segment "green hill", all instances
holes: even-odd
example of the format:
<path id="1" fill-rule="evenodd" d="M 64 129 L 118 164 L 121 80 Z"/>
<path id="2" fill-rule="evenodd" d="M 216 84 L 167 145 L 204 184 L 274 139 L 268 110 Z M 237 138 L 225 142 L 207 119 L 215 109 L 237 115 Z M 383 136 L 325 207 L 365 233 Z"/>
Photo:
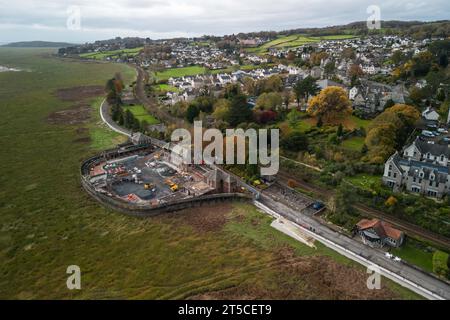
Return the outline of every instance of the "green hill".
<path id="1" fill-rule="evenodd" d="M 26 47 L 31 48 L 29 47 L 36 48 L 56 48 L 72 46 L 73 44 L 63 42 L 59 42 L 39 41 L 24 41 L 20 42 L 15 42 L 3 45 L 0 47 L 16 47 L 14 48 Z"/>

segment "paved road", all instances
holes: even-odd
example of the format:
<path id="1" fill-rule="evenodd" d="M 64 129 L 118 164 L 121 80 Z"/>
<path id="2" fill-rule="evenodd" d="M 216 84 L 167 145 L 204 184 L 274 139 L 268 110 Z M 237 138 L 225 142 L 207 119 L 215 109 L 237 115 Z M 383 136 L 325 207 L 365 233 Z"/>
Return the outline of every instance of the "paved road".
<path id="1" fill-rule="evenodd" d="M 100 114 L 102 121 L 106 124 L 114 131 L 127 136 L 131 138 L 131 131 L 120 126 L 112 120 L 111 116 L 110 115 L 110 106 L 105 99 L 102 103 L 100 107 Z"/>
<path id="2" fill-rule="evenodd" d="M 375 218 L 380 218 L 398 228 L 408 233 L 408 234 L 417 236 L 435 243 L 447 248 L 450 248 L 450 239 L 446 237 L 423 228 L 414 224 L 392 216 L 381 211 L 367 206 L 361 203 L 357 203 L 352 206 L 357 210 L 368 216 Z M 329 198 L 334 195 L 334 191 L 325 189 L 298 179 L 287 173 L 280 171 L 277 176 L 280 179 L 286 182 L 288 180 L 295 180 L 301 187 L 314 193 Z"/>
<path id="3" fill-rule="evenodd" d="M 429 299 L 450 299 L 450 287 L 447 283 L 407 265 L 403 263 L 395 262 L 385 257 L 383 252 L 369 247 L 344 235 L 334 231 L 309 216 L 303 215 L 282 203 L 262 194 L 259 201 L 255 204 L 261 208 L 264 206 L 269 209 L 264 211 L 275 216 L 280 215 L 287 219 L 300 225 L 309 225 L 315 232 L 307 231 L 309 234 L 327 246 L 352 259 L 364 265 L 372 264 L 379 266 L 383 275 L 408 288 Z"/>

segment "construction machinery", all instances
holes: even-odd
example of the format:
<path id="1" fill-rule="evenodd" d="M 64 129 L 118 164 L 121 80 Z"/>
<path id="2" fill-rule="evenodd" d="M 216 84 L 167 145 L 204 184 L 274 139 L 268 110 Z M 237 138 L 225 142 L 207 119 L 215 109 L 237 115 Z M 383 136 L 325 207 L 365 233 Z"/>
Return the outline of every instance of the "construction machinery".
<path id="1" fill-rule="evenodd" d="M 146 183 L 145 185 L 144 183 L 144 189 L 146 190 L 150 190 L 154 188 L 155 186 L 155 185 L 150 183 Z"/>
<path id="2" fill-rule="evenodd" d="M 171 180 L 170 179 L 166 179 L 165 182 L 165 184 L 169 186 L 172 191 L 174 192 L 178 191 L 179 188 L 178 185 Z"/>

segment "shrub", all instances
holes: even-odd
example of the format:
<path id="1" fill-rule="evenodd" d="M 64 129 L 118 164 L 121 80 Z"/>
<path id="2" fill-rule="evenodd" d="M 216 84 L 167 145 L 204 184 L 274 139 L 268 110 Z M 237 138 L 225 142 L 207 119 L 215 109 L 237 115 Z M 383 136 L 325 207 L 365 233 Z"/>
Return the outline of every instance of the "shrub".
<path id="1" fill-rule="evenodd" d="M 449 256 L 450 255 L 446 253 L 438 250 L 434 252 L 433 259 L 432 258 L 433 264 L 433 272 L 441 276 L 443 276 L 449 278 L 450 276 L 448 264 Z"/>
<path id="2" fill-rule="evenodd" d="M 396 205 L 398 201 L 394 196 L 391 196 L 386 200 L 385 205 L 388 207 L 392 207 Z"/>
<path id="3" fill-rule="evenodd" d="M 289 179 L 287 183 L 290 188 L 294 188 L 298 187 L 298 186 L 297 182 L 291 179 Z"/>

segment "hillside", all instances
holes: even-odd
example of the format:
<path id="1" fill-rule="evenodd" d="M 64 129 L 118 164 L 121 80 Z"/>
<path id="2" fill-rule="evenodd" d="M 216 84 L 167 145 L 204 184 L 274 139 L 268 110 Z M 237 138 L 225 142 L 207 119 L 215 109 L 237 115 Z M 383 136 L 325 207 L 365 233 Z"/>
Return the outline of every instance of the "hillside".
<path id="1" fill-rule="evenodd" d="M 62 42 L 39 41 L 23 41 L 21 42 L 15 42 L 3 45 L 0 47 L 11 47 L 18 48 L 22 47 L 35 48 L 56 48 L 72 46 L 73 44 Z"/>

